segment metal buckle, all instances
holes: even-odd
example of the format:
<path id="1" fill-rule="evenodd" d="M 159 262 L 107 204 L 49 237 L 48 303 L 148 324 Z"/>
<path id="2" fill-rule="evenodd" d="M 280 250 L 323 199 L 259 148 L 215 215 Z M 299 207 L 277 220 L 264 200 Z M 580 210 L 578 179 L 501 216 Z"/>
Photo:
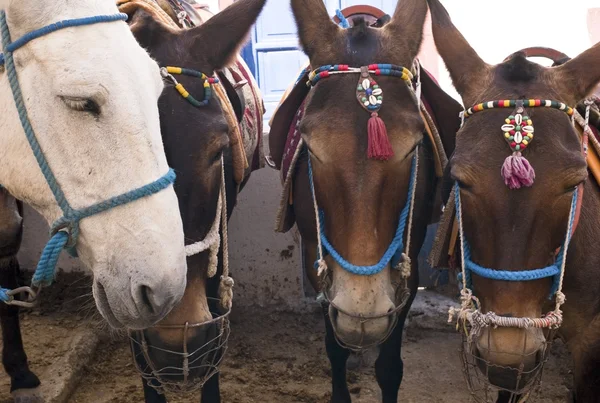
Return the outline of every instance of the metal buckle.
<path id="1" fill-rule="evenodd" d="M 166 79 L 171 80 L 174 85 L 178 85 L 178 81 L 176 79 L 173 75 L 169 73 L 166 67 L 161 67 L 160 69 L 160 73 L 163 78 Z"/>
<path id="2" fill-rule="evenodd" d="M 264 158 L 268 166 L 273 169 L 277 169 L 276 166 L 276 165 L 272 159 L 273 158 L 269 155 L 265 155 Z"/>
<path id="3" fill-rule="evenodd" d="M 25 308 L 34 308 L 37 304 L 37 297 L 39 292 L 41 288 L 37 292 L 30 287 L 26 286 L 23 286 L 7 292 L 10 299 L 4 303 L 8 305 L 17 306 Z M 26 300 L 18 300 L 13 297 L 21 293 L 26 293 Z"/>

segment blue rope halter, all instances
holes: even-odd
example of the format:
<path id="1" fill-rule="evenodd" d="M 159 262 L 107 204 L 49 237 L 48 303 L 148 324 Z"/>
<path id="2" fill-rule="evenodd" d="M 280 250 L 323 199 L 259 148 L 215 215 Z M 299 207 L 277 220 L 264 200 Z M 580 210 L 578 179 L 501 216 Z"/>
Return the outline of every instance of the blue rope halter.
<path id="1" fill-rule="evenodd" d="M 350 25 L 348 21 L 341 11 L 340 9 L 336 9 L 336 15 L 339 19 L 340 21 L 339 26 L 345 29 L 346 29 L 350 27 Z"/>
<path id="2" fill-rule="evenodd" d="M 174 183 L 176 176 L 172 169 L 156 181 L 126 193 L 78 210 L 72 208 L 66 198 L 40 146 L 30 122 L 21 91 L 12 53 L 32 40 L 64 28 L 89 25 L 103 22 L 124 21 L 128 18 L 127 14 L 121 13 L 113 15 L 105 15 L 61 21 L 31 32 L 13 42 L 11 40 L 5 11 L 1 10 L 0 15 L 0 28 L 2 39 L 2 45 L 5 53 L 0 55 L 0 66 L 5 65 L 10 86 L 24 132 L 41 170 L 56 200 L 64 215 L 51 226 L 51 238 L 45 247 L 43 251 L 32 280 L 32 286 L 39 287 L 49 286 L 54 280 L 56 265 L 62 249 L 66 248 L 71 255 L 77 256 L 75 249 L 79 233 L 79 223 L 82 219 L 159 192 Z M 18 302 L 13 300 L 17 290 L 9 290 L 0 288 L 0 301 L 10 304 Z M 30 290 L 31 296 L 35 294 Z"/>
<path id="3" fill-rule="evenodd" d="M 472 279 L 471 272 L 485 278 L 493 280 L 512 281 L 529 281 L 553 277 L 553 284 L 549 298 L 552 298 L 558 290 L 564 254 L 565 245 L 569 244 L 572 235 L 569 230 L 566 236 L 566 240 L 556 257 L 554 264 L 538 269 L 514 271 L 489 269 L 479 265 L 472 261 L 470 248 L 465 236 L 461 234 L 464 253 L 466 282 L 469 289 L 472 289 Z M 458 224 L 460 225 L 462 220 L 462 211 L 460 197 L 460 189 L 458 183 L 455 183 L 455 206 L 457 213 Z M 576 207 L 578 195 L 578 189 L 576 189 L 573 196 L 569 221 L 569 228 L 571 228 L 575 219 Z M 459 273 L 459 283 L 461 279 L 462 273 Z"/>
<path id="4" fill-rule="evenodd" d="M 410 209 L 414 186 L 417 174 L 417 167 L 418 149 L 413 158 L 411 168 L 411 174 L 407 201 L 400 214 L 398 225 L 393 239 L 383 256 L 377 264 L 369 266 L 361 266 L 353 265 L 342 257 L 340 253 L 336 251 L 329 241 L 326 236 L 324 221 L 325 217 L 323 209 L 319 209 L 319 219 L 322 224 L 320 234 L 321 241 L 325 249 L 339 265 L 347 271 L 356 275 L 367 276 L 378 274 L 391 262 L 393 268 L 399 263 L 404 247 L 403 239 Z M 308 161 L 308 171 L 312 197 L 316 200 L 314 187 L 312 166 L 310 155 Z M 323 258 L 318 250 L 318 258 L 314 265 L 316 269 L 319 261 Z"/>

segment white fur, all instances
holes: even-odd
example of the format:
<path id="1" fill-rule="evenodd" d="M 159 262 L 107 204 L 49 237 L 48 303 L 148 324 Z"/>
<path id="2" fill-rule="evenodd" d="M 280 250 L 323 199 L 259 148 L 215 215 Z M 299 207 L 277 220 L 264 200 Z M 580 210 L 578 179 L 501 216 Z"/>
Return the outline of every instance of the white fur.
<path id="1" fill-rule="evenodd" d="M 163 88 L 158 66 L 137 43 L 125 22 L 121 21 L 60 30 L 35 40 L 14 53 L 18 77 L 33 128 L 51 167 L 73 208 L 85 207 L 152 182 L 167 172 L 168 168 L 160 133 L 157 100 Z M 83 220 L 77 250 L 82 261 L 94 274 L 94 294 L 98 308 L 111 325 L 138 328 L 146 327 L 160 320 L 182 297 L 186 282 L 186 265 L 182 224 L 174 189 L 170 187 L 161 192 Z M 0 73 L 0 182 L 16 197 L 31 205 L 51 223 L 62 215 L 33 156 L 17 116 L 6 73 Z M 60 20 L 118 13 L 114 0 L 0 0 L 0 8 L 5 8 L 13 40 L 32 30 Z M 62 100 L 62 96 L 95 99 L 101 106 L 101 116 L 73 110 Z M 151 311 L 140 296 L 140 285 L 146 285 L 157 309 Z"/>

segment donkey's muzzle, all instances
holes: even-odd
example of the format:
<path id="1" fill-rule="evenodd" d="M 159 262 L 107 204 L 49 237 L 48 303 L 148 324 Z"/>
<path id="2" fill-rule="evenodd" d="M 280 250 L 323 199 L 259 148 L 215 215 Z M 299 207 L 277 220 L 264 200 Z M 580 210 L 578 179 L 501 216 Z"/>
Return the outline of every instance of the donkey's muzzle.
<path id="1" fill-rule="evenodd" d="M 132 332 L 130 336 L 132 350 L 136 366 L 141 375 L 149 385 L 161 393 L 167 392 L 182 393 L 198 390 L 203 386 L 205 382 L 218 372 L 227 347 L 230 331 L 229 310 L 224 313 L 213 313 L 213 319 L 204 323 L 177 325 L 158 325 L 150 329 Z M 165 342 L 161 336 L 168 335 L 171 340 L 172 332 L 180 334 L 180 342 L 175 345 L 171 341 Z"/>
<path id="2" fill-rule="evenodd" d="M 355 350 L 360 350 L 381 344 L 388 338 L 396 323 L 397 317 L 393 305 L 389 309 L 386 313 L 382 315 L 364 316 L 345 313 L 337 308 L 332 304 L 329 305 L 329 317 L 335 334 L 338 341 L 342 346 Z"/>

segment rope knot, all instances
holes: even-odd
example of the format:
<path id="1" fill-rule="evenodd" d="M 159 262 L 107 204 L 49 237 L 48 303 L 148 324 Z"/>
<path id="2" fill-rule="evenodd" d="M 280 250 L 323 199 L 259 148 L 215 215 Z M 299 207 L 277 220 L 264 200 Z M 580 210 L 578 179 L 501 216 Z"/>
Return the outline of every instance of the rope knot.
<path id="1" fill-rule="evenodd" d="M 454 307 L 449 307 L 448 314 L 448 323 L 452 323 L 453 322 L 455 317 L 459 318 L 458 317 L 460 313 L 460 309 L 458 309 Z"/>
<path id="2" fill-rule="evenodd" d="M 233 292 L 234 280 L 228 276 L 222 275 L 219 289 L 219 293 L 222 307 L 226 309 L 226 310 L 230 310 L 232 306 Z"/>
<path id="3" fill-rule="evenodd" d="M 402 253 L 401 256 L 401 260 L 399 264 L 395 267 L 401 272 L 402 277 L 406 278 L 410 277 L 412 269 L 412 263 L 411 259 L 406 253 Z"/>
<path id="4" fill-rule="evenodd" d="M 566 298 L 565 294 L 561 291 L 560 290 L 556 292 L 556 306 L 557 310 L 566 302 Z"/>
<path id="5" fill-rule="evenodd" d="M 221 276 L 221 283 L 222 283 L 224 287 L 231 288 L 233 288 L 234 284 L 234 281 L 232 277 L 226 276 Z"/>
<path id="6" fill-rule="evenodd" d="M 324 259 L 320 259 L 319 261 L 318 259 L 317 272 L 319 277 L 324 273 L 326 273 L 328 269 L 328 267 Z"/>

